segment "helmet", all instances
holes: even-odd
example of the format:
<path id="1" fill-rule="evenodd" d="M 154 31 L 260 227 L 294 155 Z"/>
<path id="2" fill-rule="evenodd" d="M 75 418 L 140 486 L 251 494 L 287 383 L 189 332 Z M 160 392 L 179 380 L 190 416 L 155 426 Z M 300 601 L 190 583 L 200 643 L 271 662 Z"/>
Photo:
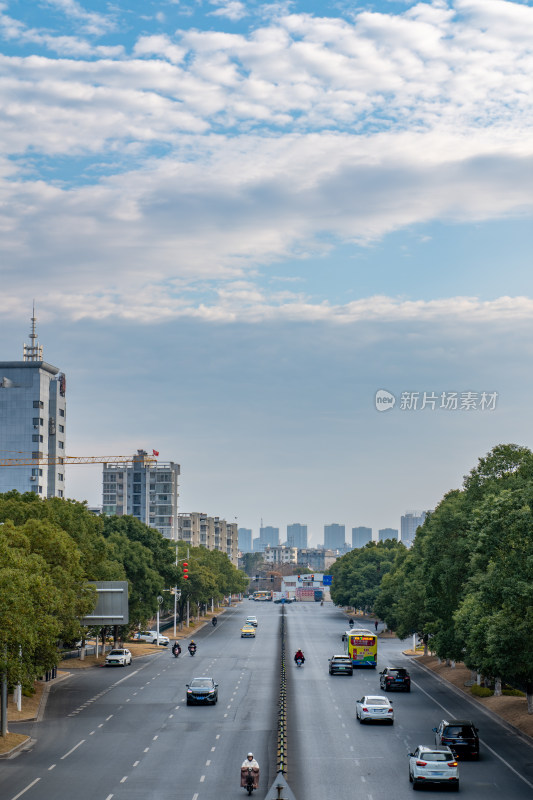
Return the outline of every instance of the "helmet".
<path id="1" fill-rule="evenodd" d="M 249 757 L 253 758 L 253 752 L 252 754 L 251 752 L 247 754 L 247 758 L 251 758 Z"/>

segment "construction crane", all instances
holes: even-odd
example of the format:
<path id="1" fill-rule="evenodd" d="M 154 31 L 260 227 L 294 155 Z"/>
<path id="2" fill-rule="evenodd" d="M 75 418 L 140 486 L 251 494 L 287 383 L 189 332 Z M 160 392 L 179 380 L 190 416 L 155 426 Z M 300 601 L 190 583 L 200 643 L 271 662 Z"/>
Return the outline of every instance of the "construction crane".
<path id="1" fill-rule="evenodd" d="M 23 466 L 37 466 L 81 464 L 101 463 L 114 464 L 124 464 L 137 461 L 145 463 L 156 464 L 157 458 L 143 454 L 139 454 L 135 456 L 85 456 L 81 457 L 71 456 L 60 456 L 42 455 L 41 457 L 35 458 L 26 455 L 20 458 L 0 458 L 0 467 Z"/>

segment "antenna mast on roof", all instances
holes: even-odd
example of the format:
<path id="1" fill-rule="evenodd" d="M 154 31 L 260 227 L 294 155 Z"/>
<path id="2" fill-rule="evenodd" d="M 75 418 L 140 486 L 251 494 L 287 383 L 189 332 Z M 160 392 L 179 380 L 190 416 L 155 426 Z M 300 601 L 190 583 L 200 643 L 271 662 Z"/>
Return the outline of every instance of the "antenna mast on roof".
<path id="1" fill-rule="evenodd" d="M 30 345 L 23 344 L 23 361 L 35 362 L 43 360 L 43 349 L 41 345 L 39 345 L 36 330 L 35 303 L 33 300 L 33 314 L 31 319 L 32 327 L 29 337 L 31 341 Z"/>

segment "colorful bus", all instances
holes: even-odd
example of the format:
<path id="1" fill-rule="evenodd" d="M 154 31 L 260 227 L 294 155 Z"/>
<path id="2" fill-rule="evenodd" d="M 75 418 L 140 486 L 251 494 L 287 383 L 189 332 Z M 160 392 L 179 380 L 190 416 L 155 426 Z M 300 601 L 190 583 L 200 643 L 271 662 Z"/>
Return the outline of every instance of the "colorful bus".
<path id="1" fill-rule="evenodd" d="M 254 601 L 272 601 L 272 591 L 264 590 L 254 591 L 252 596 Z"/>
<path id="2" fill-rule="evenodd" d="M 377 664 L 377 635 L 366 629 L 351 629 L 343 635 L 345 652 L 350 656 L 353 666 L 359 666 L 376 668 Z"/>

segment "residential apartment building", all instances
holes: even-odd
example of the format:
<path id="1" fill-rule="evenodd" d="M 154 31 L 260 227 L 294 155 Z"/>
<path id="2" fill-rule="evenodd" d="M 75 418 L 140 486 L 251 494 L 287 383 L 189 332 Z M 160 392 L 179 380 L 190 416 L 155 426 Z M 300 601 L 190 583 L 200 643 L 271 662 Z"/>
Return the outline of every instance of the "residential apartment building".
<path id="1" fill-rule="evenodd" d="M 338 550 L 342 551 L 345 546 L 345 526 L 338 524 L 324 525 L 324 549 Z"/>
<path id="2" fill-rule="evenodd" d="M 308 544 L 308 534 L 307 525 L 296 523 L 287 525 L 287 546 L 299 548 L 307 548 Z"/>
<path id="3" fill-rule="evenodd" d="M 414 511 L 410 511 L 401 517 L 401 541 L 409 548 L 412 544 L 415 537 L 417 528 L 423 525 L 427 515 L 429 512 L 424 511 L 420 512 Z"/>
<path id="4" fill-rule="evenodd" d="M 238 528 L 238 548 L 241 553 L 247 553 L 252 552 L 252 529 L 242 528 Z"/>
<path id="5" fill-rule="evenodd" d="M 305 548 L 303 549 L 298 549 L 297 560 L 298 565 L 307 567 L 312 570 L 319 572 L 327 571 L 332 564 L 337 560 L 337 555 L 332 549 L 318 548 Z"/>
<path id="6" fill-rule="evenodd" d="M 263 552 L 263 559 L 265 563 L 272 564 L 292 564 L 296 565 L 298 562 L 298 548 L 281 545 L 272 547 L 267 544 Z"/>
<path id="7" fill-rule="evenodd" d="M 193 547 L 204 547 L 209 550 L 216 550 L 226 553 L 234 565 L 238 566 L 239 537 L 237 523 L 229 523 L 218 517 L 212 517 L 200 512 L 192 512 L 187 514 L 183 513 L 178 515 L 178 538 Z"/>
<path id="8" fill-rule="evenodd" d="M 31 345 L 24 344 L 22 361 L 0 361 L 0 450 L 5 456 L 30 462 L 24 465 L 4 466 L 0 471 L 0 494 L 15 489 L 21 493 L 33 492 L 44 498 L 64 497 L 65 487 L 66 409 L 66 376 L 56 367 L 43 360 L 43 347 L 38 343 L 35 325 L 36 319 L 34 314 L 30 336 Z"/>
<path id="9" fill-rule="evenodd" d="M 378 530 L 378 537 L 379 541 L 385 541 L 391 539 L 398 541 L 399 537 L 398 536 L 398 530 L 390 528 L 386 528 Z"/>
<path id="10" fill-rule="evenodd" d="M 143 450 L 139 450 L 129 463 L 122 464 L 103 464 L 103 497 L 102 512 L 107 515 L 132 515 L 145 524 L 160 531 L 167 539 L 178 540 L 178 480 L 180 472 L 180 465 L 173 462 L 158 462 Z"/>
<path id="11" fill-rule="evenodd" d="M 352 549 L 358 549 L 363 547 L 372 540 L 372 528 L 360 526 L 358 527 L 352 528 Z"/>

